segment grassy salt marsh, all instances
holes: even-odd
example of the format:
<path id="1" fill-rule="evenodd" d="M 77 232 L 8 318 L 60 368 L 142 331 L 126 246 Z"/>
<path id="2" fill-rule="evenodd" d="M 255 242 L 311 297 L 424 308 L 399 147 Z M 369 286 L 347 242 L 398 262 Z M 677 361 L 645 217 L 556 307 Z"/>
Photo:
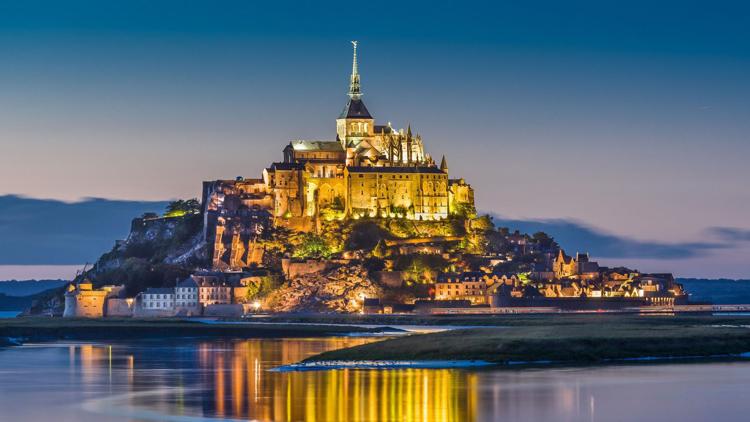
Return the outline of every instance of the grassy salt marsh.
<path id="1" fill-rule="evenodd" d="M 309 358 L 306 362 L 359 360 L 376 361 L 426 361 L 430 360 L 483 361 L 505 364 L 520 364 L 549 363 L 572 364 L 603 363 L 610 361 L 713 358 L 739 358 L 739 354 L 750 352 L 750 317 L 690 316 L 663 316 L 582 315 L 578 316 L 557 316 L 508 318 L 502 326 L 463 329 L 395 338 L 346 349 L 331 351 Z"/>

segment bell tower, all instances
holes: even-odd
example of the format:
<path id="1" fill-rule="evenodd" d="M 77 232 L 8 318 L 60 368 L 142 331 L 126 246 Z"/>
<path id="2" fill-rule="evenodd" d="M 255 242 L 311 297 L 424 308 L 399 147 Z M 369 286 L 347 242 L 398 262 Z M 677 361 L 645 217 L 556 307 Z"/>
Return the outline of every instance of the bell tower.
<path id="1" fill-rule="evenodd" d="M 362 96 L 360 82 L 360 76 L 358 72 L 357 51 L 358 41 L 351 41 L 353 49 L 352 72 L 350 76 L 349 90 L 348 94 L 349 98 L 343 111 L 337 120 L 337 136 L 342 145 L 345 149 L 355 147 L 366 138 L 370 138 L 374 136 L 374 120 L 370 114 L 361 98 Z"/>

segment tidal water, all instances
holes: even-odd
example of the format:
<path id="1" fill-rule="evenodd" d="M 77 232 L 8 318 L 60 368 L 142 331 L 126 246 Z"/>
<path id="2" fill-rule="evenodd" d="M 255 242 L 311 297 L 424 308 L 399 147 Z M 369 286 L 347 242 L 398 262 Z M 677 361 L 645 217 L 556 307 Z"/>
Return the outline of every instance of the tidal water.
<path id="1" fill-rule="evenodd" d="M 589 368 L 516 370 L 420 369 L 380 370 L 342 370 L 311 372 L 268 372 L 269 368 L 298 361 L 321 351 L 364 343 L 375 339 L 338 337 L 318 339 L 278 339 L 219 341 L 188 340 L 103 343 L 55 343 L 0 349 L 0 421 L 188 421 L 238 420 L 281 421 L 673 421 L 747 421 L 750 414 L 750 363 L 718 363 L 616 366 Z"/>

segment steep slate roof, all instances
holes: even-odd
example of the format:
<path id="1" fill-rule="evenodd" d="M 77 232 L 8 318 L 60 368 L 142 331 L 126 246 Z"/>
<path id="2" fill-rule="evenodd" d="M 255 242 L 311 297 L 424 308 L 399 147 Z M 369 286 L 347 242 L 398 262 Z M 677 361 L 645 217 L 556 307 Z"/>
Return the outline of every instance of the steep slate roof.
<path id="1" fill-rule="evenodd" d="M 482 281 L 486 274 L 480 271 L 472 271 L 474 272 L 451 273 L 439 273 L 437 278 L 439 282 L 445 283 L 450 282 L 459 283 L 467 281 Z"/>
<path id="2" fill-rule="evenodd" d="M 343 148 L 341 144 L 337 141 L 317 141 L 299 140 L 295 140 L 290 142 L 291 147 L 295 150 L 306 151 L 320 151 L 343 152 Z"/>
<path id="3" fill-rule="evenodd" d="M 147 288 L 144 292 L 144 294 L 174 294 L 174 289 L 172 288 Z"/>
<path id="4" fill-rule="evenodd" d="M 346 168 L 351 173 L 417 173 L 440 174 L 444 174 L 441 170 L 435 167 L 370 167 L 350 166 Z"/>
<path id="5" fill-rule="evenodd" d="M 390 126 L 386 125 L 375 125 L 374 128 L 374 132 L 377 134 L 384 133 L 386 134 L 394 132 L 392 128 Z"/>
<path id="6" fill-rule="evenodd" d="M 350 98 L 348 101 L 339 118 L 347 118 L 372 119 L 372 117 L 361 99 L 355 98 Z"/>
<path id="7" fill-rule="evenodd" d="M 199 286 L 198 285 L 194 279 L 193 277 L 189 277 L 184 280 L 178 283 L 176 287 L 183 288 L 190 288 L 188 287 L 196 288 Z"/>
<path id="8" fill-rule="evenodd" d="M 278 163 L 273 163 L 271 167 L 268 169 L 269 171 L 282 170 L 304 170 L 305 166 L 303 163 L 288 163 L 276 162 Z"/>

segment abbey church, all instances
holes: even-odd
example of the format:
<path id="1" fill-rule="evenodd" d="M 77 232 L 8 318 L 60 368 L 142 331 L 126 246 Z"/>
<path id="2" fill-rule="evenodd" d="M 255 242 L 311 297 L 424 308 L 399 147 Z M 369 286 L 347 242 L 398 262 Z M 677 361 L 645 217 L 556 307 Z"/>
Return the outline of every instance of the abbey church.
<path id="1" fill-rule="evenodd" d="M 425 150 L 422 138 L 409 127 L 405 130 L 377 124 L 363 101 L 357 59 L 357 42 L 353 41 L 353 60 L 346 105 L 336 120 L 336 140 L 293 140 L 283 150 L 283 161 L 273 163 L 263 171 L 262 178 L 227 180 L 204 182 L 203 201 L 207 218 L 212 219 L 207 226 L 217 226 L 216 231 L 205 235 L 216 238 L 216 247 L 221 243 L 243 243 L 243 232 L 256 230 L 243 222 L 242 227 L 232 227 L 232 216 L 254 215 L 261 225 L 260 211 L 267 211 L 271 224 L 302 231 L 314 230 L 319 219 L 369 218 L 401 218 L 415 220 L 442 220 L 453 214 L 474 209 L 474 196 L 472 188 L 461 179 L 450 179 L 448 165 L 444 155 L 438 165 Z M 220 240 L 231 232 L 236 241 L 226 242 Z"/>

